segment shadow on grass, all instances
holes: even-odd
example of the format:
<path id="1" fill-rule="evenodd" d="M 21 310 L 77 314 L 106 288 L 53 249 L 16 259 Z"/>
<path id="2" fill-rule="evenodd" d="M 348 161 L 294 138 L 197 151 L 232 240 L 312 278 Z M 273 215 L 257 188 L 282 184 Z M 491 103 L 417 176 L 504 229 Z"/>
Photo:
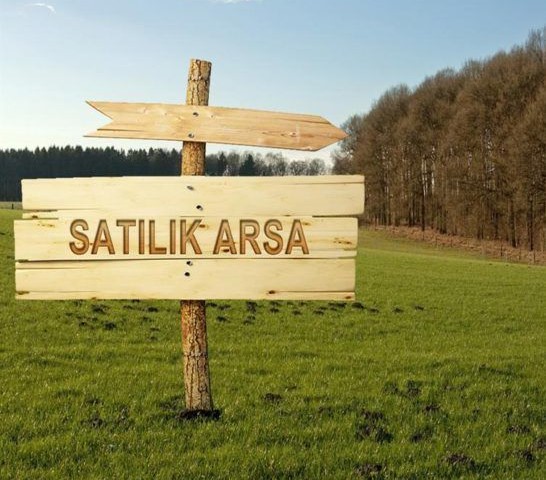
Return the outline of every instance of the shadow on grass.
<path id="1" fill-rule="evenodd" d="M 219 409 L 205 410 L 196 409 L 194 410 L 185 409 L 184 400 L 181 396 L 173 396 L 166 400 L 159 403 L 159 406 L 163 413 L 165 419 L 178 423 L 190 421 L 216 421 L 220 419 L 223 411 Z"/>

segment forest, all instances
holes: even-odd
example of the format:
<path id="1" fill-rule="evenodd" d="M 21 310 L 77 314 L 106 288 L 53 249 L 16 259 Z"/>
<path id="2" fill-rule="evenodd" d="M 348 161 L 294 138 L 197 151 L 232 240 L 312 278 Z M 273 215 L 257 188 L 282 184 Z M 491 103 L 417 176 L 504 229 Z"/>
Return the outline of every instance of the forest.
<path id="1" fill-rule="evenodd" d="M 469 60 L 460 70 L 445 69 L 427 78 L 415 88 L 399 85 L 389 89 L 375 102 L 368 113 L 351 116 L 343 126 L 349 135 L 333 155 L 335 173 L 363 173 L 366 177 L 366 206 L 365 221 L 377 225 L 396 226 L 403 225 L 435 230 L 441 233 L 509 242 L 511 246 L 544 251 L 546 243 L 546 28 L 529 33 L 526 43 L 483 60 Z"/>
<path id="2" fill-rule="evenodd" d="M 102 148 L 87 148 L 68 146 L 62 147 L 52 146 L 48 148 L 0 150 L 0 201 L 21 201 L 21 179 L 30 178 L 80 177 L 101 176 L 161 176 L 180 175 L 181 163 L 180 150 L 149 149 L 119 150 L 112 147 Z M 290 160 L 279 153 L 268 153 L 264 155 L 253 152 L 221 151 L 206 156 L 206 176 L 272 176 L 295 175 L 318 175 L 326 173 L 326 165 L 322 159 L 315 158 L 307 161 L 301 160 Z"/>

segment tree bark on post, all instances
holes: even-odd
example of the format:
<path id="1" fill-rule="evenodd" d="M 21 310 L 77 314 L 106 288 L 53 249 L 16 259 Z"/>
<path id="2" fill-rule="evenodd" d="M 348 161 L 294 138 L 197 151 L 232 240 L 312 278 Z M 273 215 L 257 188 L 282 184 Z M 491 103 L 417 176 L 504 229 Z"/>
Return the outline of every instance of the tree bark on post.
<path id="1" fill-rule="evenodd" d="M 188 411 L 213 412 L 213 406 L 208 359 L 208 353 L 206 323 L 206 310 L 205 301 L 193 301 L 181 300 L 181 323 L 184 366 L 185 404 Z M 186 105 L 208 105 L 211 68 L 211 63 L 203 60 L 192 59 L 190 63 L 186 97 Z M 205 169 L 205 161 L 206 143 L 200 142 L 183 142 L 181 175 L 204 175 Z"/>

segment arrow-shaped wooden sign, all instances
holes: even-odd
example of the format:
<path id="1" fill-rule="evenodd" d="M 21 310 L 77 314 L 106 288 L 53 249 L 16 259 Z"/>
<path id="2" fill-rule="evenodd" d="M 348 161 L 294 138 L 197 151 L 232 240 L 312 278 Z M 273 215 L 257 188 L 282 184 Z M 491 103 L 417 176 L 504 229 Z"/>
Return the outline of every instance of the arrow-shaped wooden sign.
<path id="1" fill-rule="evenodd" d="M 255 146 L 313 151 L 321 149 L 346 137 L 346 133 L 320 116 L 232 108 L 152 103 L 132 103 L 87 101 L 89 105 L 110 118 L 112 122 L 85 136 L 88 137 L 171 140 Z"/>

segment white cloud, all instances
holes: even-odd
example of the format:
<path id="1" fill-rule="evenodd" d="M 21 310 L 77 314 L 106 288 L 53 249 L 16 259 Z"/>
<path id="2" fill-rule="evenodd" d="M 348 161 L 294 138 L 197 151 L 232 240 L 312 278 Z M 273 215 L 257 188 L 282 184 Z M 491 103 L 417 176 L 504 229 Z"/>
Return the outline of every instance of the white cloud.
<path id="1" fill-rule="evenodd" d="M 39 7 L 48 9 L 50 12 L 55 13 L 56 13 L 55 7 L 49 4 L 38 2 L 40 3 L 33 3 L 26 6 L 33 7 Z"/>

